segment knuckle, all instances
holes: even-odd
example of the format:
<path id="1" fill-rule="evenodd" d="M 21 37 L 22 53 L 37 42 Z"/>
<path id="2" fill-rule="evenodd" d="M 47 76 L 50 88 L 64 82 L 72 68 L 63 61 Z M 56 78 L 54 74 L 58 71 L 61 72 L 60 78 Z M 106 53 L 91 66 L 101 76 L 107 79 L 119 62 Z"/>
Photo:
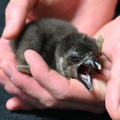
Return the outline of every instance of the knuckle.
<path id="1" fill-rule="evenodd" d="M 56 99 L 61 100 L 65 100 L 66 99 L 66 95 L 64 94 L 58 94 L 60 95 L 56 95 Z"/>
<path id="2" fill-rule="evenodd" d="M 8 92 L 10 93 L 12 90 L 8 85 L 5 85 L 4 89 Z"/>
<path id="3" fill-rule="evenodd" d="M 18 89 L 22 90 L 20 91 L 25 91 L 25 89 L 22 84 L 20 84 L 20 83 L 16 85 Z"/>
<path id="4" fill-rule="evenodd" d="M 16 96 L 18 94 L 18 90 L 13 87 L 12 85 L 8 84 L 6 85 L 5 85 L 4 89 L 10 94 Z"/>
<path id="5" fill-rule="evenodd" d="M 56 101 L 52 99 L 47 99 L 41 102 L 44 107 L 47 108 L 55 108 L 56 104 Z"/>
<path id="6" fill-rule="evenodd" d="M 22 83 L 14 83 L 15 87 L 19 90 L 25 92 L 26 90 L 26 89 Z"/>
<path id="7" fill-rule="evenodd" d="M 58 94 L 56 94 L 55 97 L 57 100 L 66 100 L 70 98 L 68 93 L 64 92 Z"/>
<path id="8" fill-rule="evenodd" d="M 16 86 L 16 88 L 18 88 L 20 90 L 24 92 L 27 90 L 27 86 L 26 88 L 27 84 L 27 83 L 23 81 L 21 81 L 21 79 L 14 75 L 10 78 L 14 86 Z"/>

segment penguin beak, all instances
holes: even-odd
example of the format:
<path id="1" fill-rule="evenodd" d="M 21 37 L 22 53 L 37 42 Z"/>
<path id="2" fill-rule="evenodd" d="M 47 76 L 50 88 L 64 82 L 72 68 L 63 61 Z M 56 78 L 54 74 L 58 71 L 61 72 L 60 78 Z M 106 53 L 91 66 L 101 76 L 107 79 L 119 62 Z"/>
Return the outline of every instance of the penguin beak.
<path id="1" fill-rule="evenodd" d="M 91 56 L 86 56 L 83 60 L 82 64 L 78 67 L 78 78 L 85 86 L 89 91 L 92 91 L 93 89 L 91 78 L 91 74 L 93 70 L 93 69 L 100 70 L 101 70 L 101 64 L 100 63 L 95 57 Z"/>

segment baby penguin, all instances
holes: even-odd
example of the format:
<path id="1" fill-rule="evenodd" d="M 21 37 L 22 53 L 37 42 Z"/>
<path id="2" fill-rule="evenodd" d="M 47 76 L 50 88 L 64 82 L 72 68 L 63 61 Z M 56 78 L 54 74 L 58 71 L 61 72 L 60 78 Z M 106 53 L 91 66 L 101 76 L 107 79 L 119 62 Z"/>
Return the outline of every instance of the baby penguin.
<path id="1" fill-rule="evenodd" d="M 99 36 L 98 40 L 91 38 L 84 34 L 78 32 L 76 28 L 74 27 L 69 23 L 65 21 L 57 19 L 51 19 L 53 18 L 49 19 L 43 19 L 39 21 L 32 22 L 26 25 L 25 27 L 19 36 L 16 40 L 11 41 L 11 46 L 13 51 L 16 55 L 16 58 L 19 65 L 17 67 L 18 70 L 24 73 L 31 74 L 29 68 L 26 61 L 24 57 L 24 52 L 29 49 L 35 50 L 35 51 L 41 55 L 46 62 L 50 68 L 54 69 L 62 75 L 68 78 L 68 79 L 73 78 L 77 79 L 83 83 L 88 90 L 92 91 L 93 89 L 92 83 L 91 80 L 91 74 L 93 69 L 97 69 L 99 70 L 101 69 L 101 65 L 97 58 L 99 57 L 101 50 L 103 39 Z"/>

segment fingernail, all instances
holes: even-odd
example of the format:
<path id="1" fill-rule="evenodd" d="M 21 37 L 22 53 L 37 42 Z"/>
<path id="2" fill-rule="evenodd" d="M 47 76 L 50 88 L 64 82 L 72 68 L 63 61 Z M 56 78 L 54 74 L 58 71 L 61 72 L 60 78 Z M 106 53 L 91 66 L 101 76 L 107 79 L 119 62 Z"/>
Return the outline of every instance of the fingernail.
<path id="1" fill-rule="evenodd" d="M 25 57 L 27 61 L 27 62 L 31 63 L 35 61 L 35 59 L 33 55 L 33 51 L 29 50 L 28 50 L 26 51 L 25 52 Z"/>
<path id="2" fill-rule="evenodd" d="M 9 38 L 7 37 L 11 36 L 12 33 L 14 28 L 14 20 L 12 19 L 13 20 L 9 20 L 6 25 L 5 27 L 2 35 L 4 38 Z"/>

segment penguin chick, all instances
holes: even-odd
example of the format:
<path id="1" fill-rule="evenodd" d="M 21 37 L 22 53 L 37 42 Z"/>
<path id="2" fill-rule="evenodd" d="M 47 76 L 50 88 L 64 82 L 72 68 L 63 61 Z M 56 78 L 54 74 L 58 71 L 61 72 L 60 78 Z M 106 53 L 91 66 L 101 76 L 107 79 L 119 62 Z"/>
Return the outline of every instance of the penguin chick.
<path id="1" fill-rule="evenodd" d="M 65 21 L 57 19 L 42 19 L 42 20 L 29 23 L 26 26 L 19 36 L 16 40 L 11 41 L 11 46 L 13 51 L 16 55 L 16 57 L 18 64 L 17 69 L 22 72 L 29 74 L 31 74 L 29 69 L 30 69 L 24 57 L 24 51 L 30 49 L 34 50 L 40 54 L 46 62 L 50 68 L 51 68 L 57 71 L 62 75 L 68 78 L 73 78 L 77 79 L 83 83 L 88 90 L 92 91 L 93 89 L 91 79 L 91 72 L 93 68 L 96 69 L 100 70 L 101 69 L 101 65 L 97 58 L 99 56 L 101 49 L 103 39 L 99 37 L 98 41 L 93 38 L 91 38 L 84 34 L 78 32 L 75 27 L 74 27 L 69 23 Z"/>

